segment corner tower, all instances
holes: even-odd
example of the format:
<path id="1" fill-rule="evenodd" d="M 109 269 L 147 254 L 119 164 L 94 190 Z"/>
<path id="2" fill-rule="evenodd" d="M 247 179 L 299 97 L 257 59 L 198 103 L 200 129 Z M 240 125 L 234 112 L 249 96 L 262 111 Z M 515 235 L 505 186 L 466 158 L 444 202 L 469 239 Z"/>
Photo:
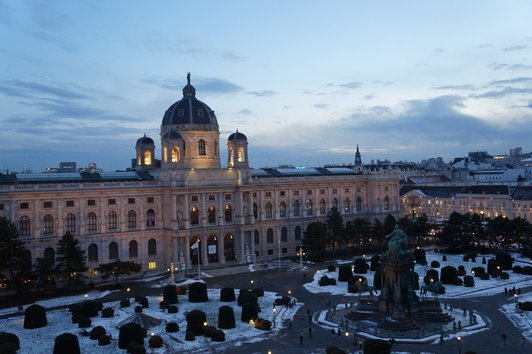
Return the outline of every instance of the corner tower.
<path id="1" fill-rule="evenodd" d="M 196 90 L 191 84 L 190 73 L 187 73 L 187 84 L 183 89 L 183 98 L 169 107 L 165 113 L 162 121 L 160 134 L 161 138 L 163 168 L 175 169 L 180 168 L 191 169 L 220 168 L 219 145 L 219 127 L 213 110 L 204 103 L 196 98 Z"/>
<path id="2" fill-rule="evenodd" d="M 231 168 L 249 168 L 248 155 L 248 146 L 247 137 L 241 133 L 237 131 L 229 136 L 227 141 L 228 151 L 228 161 L 227 165 Z"/>

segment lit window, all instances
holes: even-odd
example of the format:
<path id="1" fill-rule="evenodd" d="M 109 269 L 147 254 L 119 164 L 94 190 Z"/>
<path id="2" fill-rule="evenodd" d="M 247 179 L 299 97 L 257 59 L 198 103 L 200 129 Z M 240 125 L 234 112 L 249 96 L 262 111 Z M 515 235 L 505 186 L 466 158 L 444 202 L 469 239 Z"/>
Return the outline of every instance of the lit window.
<path id="1" fill-rule="evenodd" d="M 144 165 L 150 166 L 151 164 L 152 166 L 152 158 L 151 153 L 150 151 L 146 151 L 144 154 Z"/>
<path id="2" fill-rule="evenodd" d="M 156 262 L 154 261 L 150 261 L 152 262 L 148 262 L 148 269 L 151 270 L 155 270 L 157 267 Z"/>
<path id="3" fill-rule="evenodd" d="M 175 146 L 172 150 L 172 155 L 171 159 L 172 163 L 178 163 L 180 162 L 179 149 L 176 147 Z"/>
<path id="4" fill-rule="evenodd" d="M 167 147 L 164 147 L 163 150 L 163 163 L 167 163 L 168 161 L 168 151 Z"/>

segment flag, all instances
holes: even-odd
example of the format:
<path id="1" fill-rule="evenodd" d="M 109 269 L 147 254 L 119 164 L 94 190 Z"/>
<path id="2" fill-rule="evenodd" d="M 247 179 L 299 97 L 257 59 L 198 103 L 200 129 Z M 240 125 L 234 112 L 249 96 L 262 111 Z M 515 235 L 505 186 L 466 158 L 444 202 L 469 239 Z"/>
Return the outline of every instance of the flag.
<path id="1" fill-rule="evenodd" d="M 191 249 L 198 249 L 199 245 L 199 240 L 197 240 L 191 247 Z"/>

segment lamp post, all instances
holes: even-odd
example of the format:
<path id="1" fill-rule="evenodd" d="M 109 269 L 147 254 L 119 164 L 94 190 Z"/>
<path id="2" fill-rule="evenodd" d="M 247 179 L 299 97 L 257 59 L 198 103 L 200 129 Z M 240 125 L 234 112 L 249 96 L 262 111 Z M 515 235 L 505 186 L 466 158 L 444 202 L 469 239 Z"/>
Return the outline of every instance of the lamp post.
<path id="1" fill-rule="evenodd" d="M 345 352 L 348 353 L 349 353 L 349 348 L 348 350 L 349 346 L 348 343 L 349 337 L 349 333 L 347 330 L 345 333 Z"/>
<path id="2" fill-rule="evenodd" d="M 458 354 L 461 354 L 461 337 L 459 336 L 457 337 L 458 343 Z"/>
<path id="3" fill-rule="evenodd" d="M 278 240 L 278 261 L 279 273 L 281 270 L 281 246 L 280 237 Z"/>

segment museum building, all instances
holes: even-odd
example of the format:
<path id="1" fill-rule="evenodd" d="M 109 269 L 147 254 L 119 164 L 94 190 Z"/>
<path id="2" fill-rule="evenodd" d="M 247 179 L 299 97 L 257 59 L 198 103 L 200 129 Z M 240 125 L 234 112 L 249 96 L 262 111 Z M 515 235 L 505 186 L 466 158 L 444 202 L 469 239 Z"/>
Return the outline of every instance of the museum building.
<path id="1" fill-rule="evenodd" d="M 76 236 L 86 256 L 91 276 L 99 264 L 120 260 L 130 260 L 142 264 L 145 271 L 164 271 L 172 265 L 187 270 L 199 261 L 204 266 L 241 264 L 296 254 L 300 249 L 304 231 L 311 222 L 324 219 L 331 208 L 336 207 L 346 221 L 359 217 L 384 219 L 386 215 L 400 216 L 399 175 L 391 171 L 370 171 L 362 169 L 358 148 L 354 166 L 306 168 L 250 168 L 247 136 L 237 131 L 230 135 L 224 143 L 227 147 L 227 167 L 221 167 L 219 126 L 214 111 L 196 97 L 196 89 L 191 85 L 189 73 L 182 98 L 167 109 L 163 117 L 160 132 L 161 159 L 155 159 L 155 142 L 145 135 L 136 141 L 132 172 L 14 174 L 0 175 L 0 215 L 14 222 L 33 259 L 41 256 L 52 266 L 55 262 L 57 242 L 66 231 Z"/>

